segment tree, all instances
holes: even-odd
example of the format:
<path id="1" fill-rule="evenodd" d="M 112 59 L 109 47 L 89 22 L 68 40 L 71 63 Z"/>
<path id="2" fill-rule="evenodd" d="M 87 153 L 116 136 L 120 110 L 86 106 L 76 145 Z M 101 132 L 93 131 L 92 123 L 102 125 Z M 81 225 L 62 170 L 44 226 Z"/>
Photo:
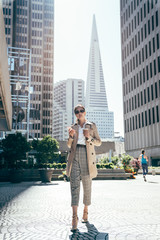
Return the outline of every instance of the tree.
<path id="1" fill-rule="evenodd" d="M 57 140 L 48 135 L 49 136 L 45 136 L 42 140 L 38 142 L 34 142 L 34 143 L 36 147 L 37 153 L 37 160 L 39 164 L 42 164 L 53 163 L 54 158 L 55 154 L 55 152 L 57 152 L 59 148 L 59 145 Z"/>
<path id="2" fill-rule="evenodd" d="M 17 163 L 19 162 L 20 164 L 21 160 L 26 158 L 26 151 L 27 153 L 30 149 L 30 145 L 27 141 L 26 139 L 21 133 L 17 132 L 16 134 L 10 134 L 4 139 L 2 141 L 3 156 L 4 156 L 6 164 L 8 168 L 19 168 L 20 166 L 21 165 Z"/>

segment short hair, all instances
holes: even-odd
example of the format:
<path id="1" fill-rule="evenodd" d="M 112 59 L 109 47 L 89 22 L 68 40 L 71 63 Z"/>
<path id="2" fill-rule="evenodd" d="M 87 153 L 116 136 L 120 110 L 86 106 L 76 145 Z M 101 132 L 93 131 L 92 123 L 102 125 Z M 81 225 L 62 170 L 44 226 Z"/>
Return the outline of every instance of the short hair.
<path id="1" fill-rule="evenodd" d="M 83 108 L 85 111 L 85 107 L 81 104 L 79 104 L 75 106 L 74 109 L 74 114 L 78 107 L 79 107 Z"/>
<path id="2" fill-rule="evenodd" d="M 143 155 L 145 151 L 143 148 L 141 152 Z"/>

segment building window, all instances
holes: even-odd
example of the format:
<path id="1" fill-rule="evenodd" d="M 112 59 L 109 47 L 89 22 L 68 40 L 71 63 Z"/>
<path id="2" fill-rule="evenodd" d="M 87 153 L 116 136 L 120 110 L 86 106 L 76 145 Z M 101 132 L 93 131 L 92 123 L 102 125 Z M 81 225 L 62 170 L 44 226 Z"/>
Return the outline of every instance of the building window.
<path id="1" fill-rule="evenodd" d="M 136 89 L 136 79 L 134 75 L 134 89 Z"/>
<path id="2" fill-rule="evenodd" d="M 135 129 L 134 122 L 134 117 L 132 117 L 132 129 L 134 130 Z"/>
<path id="3" fill-rule="evenodd" d="M 144 2 L 144 19 L 146 16 L 146 4 Z"/>
<path id="4" fill-rule="evenodd" d="M 154 14 L 152 17 L 152 31 L 154 31 Z"/>
<path id="5" fill-rule="evenodd" d="M 150 78 L 152 78 L 152 61 L 150 64 Z"/>
<path id="6" fill-rule="evenodd" d="M 141 90 L 141 107 L 143 104 L 143 94 Z"/>
<path id="7" fill-rule="evenodd" d="M 158 11 L 156 11 L 156 27 L 158 27 Z"/>
<path id="8" fill-rule="evenodd" d="M 148 112 L 149 124 L 150 126 L 151 124 L 151 112 L 149 108 Z"/>
<path id="9" fill-rule="evenodd" d="M 145 50 L 146 60 L 148 58 L 148 54 L 147 45 L 145 45 Z"/>
<path id="10" fill-rule="evenodd" d="M 156 75 L 156 60 L 154 60 L 154 75 Z"/>
<path id="11" fill-rule="evenodd" d="M 147 111 L 145 111 L 145 126 L 147 126 Z"/>
<path id="12" fill-rule="evenodd" d="M 144 62 L 144 48 L 142 48 L 142 62 Z"/>
<path id="13" fill-rule="evenodd" d="M 131 77 L 131 91 L 133 91 L 133 79 Z"/>
<path id="14" fill-rule="evenodd" d="M 160 72 L 160 55 L 158 58 L 158 72 Z"/>
<path id="15" fill-rule="evenodd" d="M 138 55 L 136 53 L 136 67 L 138 67 Z"/>
<path id="16" fill-rule="evenodd" d="M 155 122 L 155 115 L 154 106 L 152 109 L 152 115 L 153 125 Z"/>
<path id="17" fill-rule="evenodd" d="M 147 37 L 147 30 L 146 23 L 144 26 L 145 38 Z"/>
<path id="18" fill-rule="evenodd" d="M 143 16 L 142 7 L 141 10 L 141 23 L 143 20 Z"/>
<path id="19" fill-rule="evenodd" d="M 134 18 L 134 24 L 136 30 L 136 15 Z"/>
<path id="20" fill-rule="evenodd" d="M 132 122 L 130 117 L 130 131 L 132 131 Z"/>
<path id="21" fill-rule="evenodd" d="M 134 52 L 134 38 L 132 38 L 132 49 Z"/>
<path id="22" fill-rule="evenodd" d="M 151 9 L 153 9 L 153 0 L 151 0 Z"/>
<path id="23" fill-rule="evenodd" d="M 147 87 L 148 100 L 149 103 L 150 101 L 150 94 L 149 87 Z"/>
<path id="24" fill-rule="evenodd" d="M 132 110 L 134 110 L 134 98 L 132 96 Z"/>
<path id="25" fill-rule="evenodd" d="M 136 98 L 136 94 L 135 96 L 135 110 L 137 107 L 137 103 L 136 100 L 137 102 Z"/>
<path id="26" fill-rule="evenodd" d="M 129 132 L 129 119 L 127 119 L 127 132 Z"/>
<path id="27" fill-rule="evenodd" d="M 147 80 L 149 80 L 149 73 L 148 66 L 146 66 L 146 70 Z"/>
<path id="28" fill-rule="evenodd" d="M 144 126 L 144 122 L 143 111 L 141 114 L 142 126 L 143 128 Z"/>
<path id="29" fill-rule="evenodd" d="M 142 85 L 142 72 L 140 70 L 140 85 Z"/>
<path id="30" fill-rule="evenodd" d="M 155 82 L 155 98 L 158 98 L 158 91 L 157 86 L 157 82 Z"/>
<path id="31" fill-rule="evenodd" d="M 150 20 L 148 20 L 148 36 L 150 33 Z"/>
<path id="32" fill-rule="evenodd" d="M 136 122 L 136 129 L 138 129 L 137 119 L 137 115 L 135 116 Z"/>
<path id="33" fill-rule="evenodd" d="M 156 107 L 156 110 L 157 122 L 159 122 L 159 115 L 158 104 Z"/>
<path id="34" fill-rule="evenodd" d="M 139 78 L 137 73 L 137 87 L 139 87 Z"/>
<path id="35" fill-rule="evenodd" d="M 139 126 L 140 129 L 141 127 L 141 123 L 140 118 L 140 114 L 138 114 Z"/>
<path id="36" fill-rule="evenodd" d="M 153 48 L 153 52 L 155 52 L 155 38 L 153 38 L 152 41 Z"/>
<path id="37" fill-rule="evenodd" d="M 139 51 L 139 64 L 141 64 L 141 51 Z"/>
<path id="38" fill-rule="evenodd" d="M 138 95 L 138 107 L 140 107 L 140 101 L 139 92 Z"/>
<path id="39" fill-rule="evenodd" d="M 159 34 L 158 32 L 156 36 L 157 42 L 157 49 L 159 49 Z"/>
<path id="40" fill-rule="evenodd" d="M 151 85 L 151 99 L 154 100 L 153 85 Z"/>
<path id="41" fill-rule="evenodd" d="M 147 4 L 148 14 L 150 11 L 150 1 L 148 0 Z"/>
<path id="42" fill-rule="evenodd" d="M 149 55 L 150 57 L 152 53 L 151 50 L 151 41 L 149 41 Z"/>
<path id="43" fill-rule="evenodd" d="M 129 111 L 131 111 L 131 99 L 129 99 Z"/>
<path id="44" fill-rule="evenodd" d="M 145 82 L 145 69 L 143 67 L 143 82 Z"/>
<path id="45" fill-rule="evenodd" d="M 146 89 L 144 89 L 144 104 L 146 104 Z"/>
<path id="46" fill-rule="evenodd" d="M 137 14 L 137 19 L 138 25 L 139 27 L 139 11 Z"/>
<path id="47" fill-rule="evenodd" d="M 135 35 L 135 48 L 137 48 L 137 35 Z M 139 32 L 138 31 L 138 33 L 139 33 Z"/>

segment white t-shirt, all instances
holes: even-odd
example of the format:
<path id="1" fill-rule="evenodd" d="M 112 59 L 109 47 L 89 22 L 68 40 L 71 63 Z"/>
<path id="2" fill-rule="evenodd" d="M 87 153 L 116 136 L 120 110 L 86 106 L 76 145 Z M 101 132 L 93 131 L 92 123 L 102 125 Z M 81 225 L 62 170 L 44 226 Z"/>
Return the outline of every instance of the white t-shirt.
<path id="1" fill-rule="evenodd" d="M 83 133 L 83 129 L 85 128 L 85 122 L 82 128 L 79 124 L 78 126 L 79 128 L 78 140 L 77 144 L 84 145 L 85 145 L 85 137 Z"/>

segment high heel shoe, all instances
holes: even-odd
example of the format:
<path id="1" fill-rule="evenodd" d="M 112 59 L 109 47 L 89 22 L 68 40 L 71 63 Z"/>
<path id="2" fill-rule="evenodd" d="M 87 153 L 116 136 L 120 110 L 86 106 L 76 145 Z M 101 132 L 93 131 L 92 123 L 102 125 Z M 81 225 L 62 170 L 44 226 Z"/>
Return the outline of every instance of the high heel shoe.
<path id="1" fill-rule="evenodd" d="M 82 223 L 87 223 L 88 221 L 88 212 L 84 210 L 83 213 Z"/>
<path id="2" fill-rule="evenodd" d="M 78 216 L 77 215 L 73 215 L 72 218 L 72 226 L 71 231 L 73 232 L 77 230 L 78 220 Z"/>

